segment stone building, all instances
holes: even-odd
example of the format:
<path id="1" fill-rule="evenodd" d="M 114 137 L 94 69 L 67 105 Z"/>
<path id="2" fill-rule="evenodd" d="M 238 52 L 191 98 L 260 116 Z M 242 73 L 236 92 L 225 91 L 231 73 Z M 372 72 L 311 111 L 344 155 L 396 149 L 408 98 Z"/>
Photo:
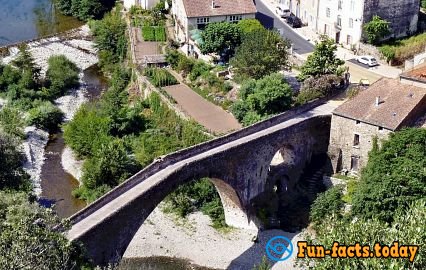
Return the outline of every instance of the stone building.
<path id="1" fill-rule="evenodd" d="M 371 20 L 375 14 L 390 22 L 392 34 L 393 37 L 401 37 L 406 36 L 416 31 L 417 27 L 419 8 L 419 0 L 276 0 L 277 2 L 284 3 L 292 7 L 292 12 L 300 17 L 306 25 L 319 34 L 325 34 L 346 47 L 351 48 L 359 44 L 363 37 L 363 25 Z"/>
<path id="2" fill-rule="evenodd" d="M 334 172 L 338 172 L 342 170 L 349 170 L 355 173 L 367 164 L 369 151 L 372 149 L 374 137 L 377 137 L 379 144 L 381 140 L 388 138 L 389 134 L 404 127 L 411 126 L 418 124 L 418 120 L 425 116 L 426 112 L 426 77 L 424 77 L 421 85 L 414 86 L 395 79 L 391 79 L 383 78 L 375 83 L 352 99 L 339 106 L 333 113 L 331 125 L 329 155 L 332 162 Z M 407 72 L 404 76 L 411 76 Z M 426 67 L 423 70 L 426 76 Z"/>

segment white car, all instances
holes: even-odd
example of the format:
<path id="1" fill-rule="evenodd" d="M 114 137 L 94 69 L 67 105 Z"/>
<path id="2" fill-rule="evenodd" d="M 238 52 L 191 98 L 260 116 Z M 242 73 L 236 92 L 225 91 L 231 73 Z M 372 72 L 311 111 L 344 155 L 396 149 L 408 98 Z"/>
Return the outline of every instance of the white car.
<path id="1" fill-rule="evenodd" d="M 277 6 L 275 11 L 277 15 L 278 15 L 282 18 L 286 18 L 290 16 L 291 14 L 291 12 L 289 8 L 285 6 L 279 5 L 281 6 Z"/>
<path id="2" fill-rule="evenodd" d="M 370 56 L 360 56 L 356 58 L 357 62 L 367 65 L 370 67 L 377 66 L 378 64 L 377 60 L 374 57 Z"/>

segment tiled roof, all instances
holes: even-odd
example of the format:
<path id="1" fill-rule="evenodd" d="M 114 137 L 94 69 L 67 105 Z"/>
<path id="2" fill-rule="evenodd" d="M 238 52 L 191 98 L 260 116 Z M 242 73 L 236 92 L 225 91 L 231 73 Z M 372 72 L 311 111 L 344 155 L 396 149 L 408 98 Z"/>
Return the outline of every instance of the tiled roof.
<path id="1" fill-rule="evenodd" d="M 214 0 L 215 8 L 212 8 L 212 0 L 183 0 L 185 10 L 188 17 L 202 17 L 217 16 L 230 15 L 249 14 L 256 13 L 256 8 L 254 4 L 253 0 Z"/>
<path id="2" fill-rule="evenodd" d="M 403 73 L 399 76 L 402 78 L 414 80 L 426 83 L 426 64 L 422 64 L 417 67 L 409 71 Z"/>
<path id="3" fill-rule="evenodd" d="M 412 111 L 418 106 L 423 106 L 422 110 L 426 112 L 426 89 L 403 84 L 395 79 L 382 78 L 382 79 L 373 84 L 367 89 L 360 92 L 357 96 L 338 107 L 333 113 L 338 115 L 356 120 L 392 130 L 398 130 Z M 380 104 L 376 107 L 376 97 L 380 97 Z"/>

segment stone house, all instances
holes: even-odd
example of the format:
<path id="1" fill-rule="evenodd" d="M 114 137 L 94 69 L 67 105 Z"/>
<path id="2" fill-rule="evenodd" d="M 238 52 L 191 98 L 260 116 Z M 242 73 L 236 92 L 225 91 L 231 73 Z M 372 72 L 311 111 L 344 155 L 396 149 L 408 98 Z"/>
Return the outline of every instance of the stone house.
<path id="1" fill-rule="evenodd" d="M 338 172 L 342 170 L 349 170 L 356 173 L 367 164 L 369 151 L 372 149 L 374 137 L 377 137 L 379 145 L 381 140 L 387 139 L 389 134 L 402 128 L 416 125 L 425 126 L 423 122 L 421 125 L 418 121 L 424 117 L 426 113 L 426 76 L 420 81 L 416 81 L 416 86 L 404 83 L 406 79 L 402 77 L 400 80 L 383 78 L 370 86 L 369 88 L 360 92 L 357 96 L 338 107 L 333 113 L 331 125 L 329 149 L 328 151 L 332 164 L 334 172 Z M 402 76 L 410 77 L 412 73 L 407 73 Z M 421 68 L 426 75 L 426 67 Z M 410 72 L 420 72 L 418 70 Z"/>
<path id="2" fill-rule="evenodd" d="M 124 0 L 123 3 L 123 4 L 126 9 L 130 9 L 133 6 L 139 6 L 143 8 L 144 9 L 150 9 L 154 7 L 160 1 L 158 0 Z"/>
<path id="3" fill-rule="evenodd" d="M 276 0 L 290 6 L 293 14 L 298 14 L 298 17 L 314 31 L 320 34 L 326 34 L 337 42 L 348 48 L 352 48 L 359 44 L 363 37 L 363 25 L 369 22 L 375 14 L 390 22 L 392 32 L 390 36 L 397 37 L 403 37 L 417 31 L 417 27 L 419 8 L 419 0 Z"/>
<path id="4" fill-rule="evenodd" d="M 172 15 L 175 22 L 175 26 L 174 30 L 177 41 L 182 44 L 186 44 L 188 49 L 186 53 L 190 54 L 194 53 L 201 54 L 197 48 L 197 41 L 193 34 L 197 32 L 196 30 L 203 30 L 207 24 L 215 22 L 221 22 L 225 21 L 230 22 L 237 22 L 243 19 L 254 19 L 257 11 L 253 0 L 200 0 L 172 0 Z"/>

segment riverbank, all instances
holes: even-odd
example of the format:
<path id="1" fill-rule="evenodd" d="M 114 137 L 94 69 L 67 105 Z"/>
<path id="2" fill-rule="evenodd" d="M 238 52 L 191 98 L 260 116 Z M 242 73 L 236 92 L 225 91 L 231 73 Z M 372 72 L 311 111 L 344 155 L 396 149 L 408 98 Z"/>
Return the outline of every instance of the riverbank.
<path id="1" fill-rule="evenodd" d="M 190 214 L 186 220 L 177 219 L 173 215 L 162 213 L 161 205 L 153 211 L 149 217 L 140 228 L 129 245 L 124 255 L 124 259 L 156 257 L 173 257 L 187 260 L 193 264 L 216 269 L 235 269 L 248 270 L 252 269 L 255 264 L 259 264 L 264 256 L 266 256 L 265 247 L 267 242 L 274 236 L 284 236 L 290 238 L 295 248 L 302 237 L 301 233 L 290 233 L 279 230 L 270 230 L 259 232 L 257 242 L 252 242 L 257 234 L 255 231 L 236 229 L 232 229 L 228 232 L 220 232 L 213 228 L 209 217 L 199 212 Z M 276 263 L 271 269 L 297 269 L 293 267 L 295 256 L 295 251 L 292 258 L 284 262 Z"/>
<path id="2" fill-rule="evenodd" d="M 88 101 L 87 92 L 87 86 L 82 79 L 84 75 L 83 71 L 91 66 L 95 65 L 98 61 L 94 44 L 91 39 L 89 26 L 85 25 L 71 31 L 65 36 L 54 37 L 38 40 L 27 44 L 36 64 L 40 67 L 42 77 L 46 73 L 48 66 L 47 62 L 49 58 L 54 55 L 64 55 L 70 60 L 74 62 L 81 71 L 79 75 L 80 79 L 80 87 L 76 89 L 71 89 L 66 95 L 59 98 L 53 103 L 65 114 L 65 121 L 71 120 L 78 109 L 82 104 Z M 25 129 L 26 138 L 22 146 L 28 160 L 24 164 L 25 171 L 29 174 L 34 185 L 34 191 L 38 196 L 42 193 L 41 186 L 41 177 L 42 169 L 45 159 L 45 148 L 49 140 L 49 133 L 31 126 Z M 10 55 L 2 59 L 3 64 L 7 64 L 17 57 L 19 51 L 17 47 L 9 47 Z M 66 158 L 66 163 L 73 163 L 73 160 Z M 66 168 L 74 167 L 69 164 L 64 164 Z"/>

